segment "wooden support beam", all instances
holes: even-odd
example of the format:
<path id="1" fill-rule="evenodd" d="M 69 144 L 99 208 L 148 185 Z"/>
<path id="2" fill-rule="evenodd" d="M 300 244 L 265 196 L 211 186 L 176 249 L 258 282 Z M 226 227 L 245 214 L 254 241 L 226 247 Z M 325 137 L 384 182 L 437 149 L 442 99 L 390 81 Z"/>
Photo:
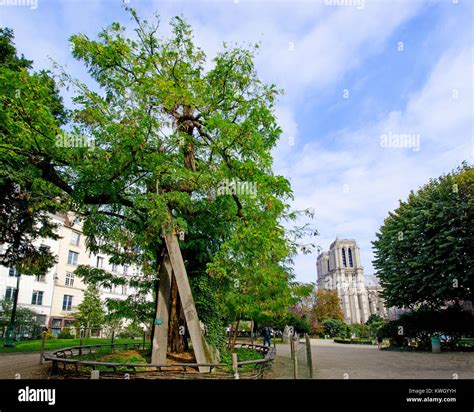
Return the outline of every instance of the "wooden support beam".
<path id="1" fill-rule="evenodd" d="M 169 321 L 170 301 L 170 296 L 172 276 L 172 267 L 168 253 L 165 250 L 160 270 L 160 274 L 158 296 L 157 303 L 156 318 L 154 321 L 154 336 L 152 346 L 152 351 L 151 364 L 165 364 L 166 362 Z"/>
<path id="2" fill-rule="evenodd" d="M 206 343 L 202 334 L 198 316 L 189 282 L 184 263 L 178 241 L 174 234 L 165 234 L 164 236 L 174 275 L 177 283 L 179 295 L 182 304 L 189 333 L 197 363 L 212 363 L 212 354 L 209 347 Z M 209 372 L 209 367 L 199 367 L 199 372 Z"/>

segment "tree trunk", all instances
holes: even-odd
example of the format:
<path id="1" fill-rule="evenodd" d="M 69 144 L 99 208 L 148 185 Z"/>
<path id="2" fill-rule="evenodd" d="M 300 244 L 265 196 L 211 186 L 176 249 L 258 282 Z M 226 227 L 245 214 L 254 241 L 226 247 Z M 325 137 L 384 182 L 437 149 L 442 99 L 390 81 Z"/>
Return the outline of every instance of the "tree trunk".
<path id="1" fill-rule="evenodd" d="M 154 322 L 157 317 L 157 310 L 158 306 L 157 304 L 159 292 L 159 280 L 155 280 L 154 283 L 155 304 L 153 321 L 151 327 L 150 341 L 151 345 L 150 347 L 153 348 L 153 343 L 155 331 L 155 327 Z M 159 254 L 158 252 L 156 263 L 156 273 L 160 272 L 161 265 L 163 261 L 163 257 L 164 249 Z"/>
<path id="2" fill-rule="evenodd" d="M 155 306 L 154 312 L 153 321 L 151 325 L 150 341 L 151 345 L 150 347 L 153 348 L 153 343 L 155 331 L 155 324 L 154 322 L 157 317 L 157 304 L 158 296 L 159 284 L 159 280 L 155 281 L 154 282 Z"/>
<path id="3" fill-rule="evenodd" d="M 168 345 L 168 352 L 181 353 L 188 350 L 188 344 L 185 331 L 186 331 L 186 323 L 184 313 L 179 296 L 178 289 L 175 277 L 172 277 L 171 292 L 171 302 L 169 326 Z"/>
<path id="4" fill-rule="evenodd" d="M 236 327 L 234 333 L 233 340 L 232 338 L 231 352 L 235 351 L 234 350 L 237 338 L 239 326 L 240 320 L 240 318 L 237 319 Z"/>

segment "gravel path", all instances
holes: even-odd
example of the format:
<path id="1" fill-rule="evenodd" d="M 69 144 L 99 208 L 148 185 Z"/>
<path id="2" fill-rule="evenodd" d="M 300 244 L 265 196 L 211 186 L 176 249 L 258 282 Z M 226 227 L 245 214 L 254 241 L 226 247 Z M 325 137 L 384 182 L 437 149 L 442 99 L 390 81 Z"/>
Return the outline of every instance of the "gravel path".
<path id="1" fill-rule="evenodd" d="M 460 379 L 474 379 L 474 352 L 444 352 L 439 354 L 429 353 L 386 351 L 378 350 L 375 345 L 338 344 L 328 340 L 311 339 L 314 374 L 314 379 L 437 379 L 452 379 L 456 377 Z M 289 345 L 277 345 L 277 356 L 272 373 L 267 378 L 293 378 L 293 372 L 291 363 Z M 299 378 L 309 378 L 309 373 L 305 364 L 304 349 L 299 355 Z"/>
<path id="2" fill-rule="evenodd" d="M 39 365 L 40 352 L 26 353 L 20 353 L 4 353 L 0 354 L 0 379 L 15 379 L 17 373 L 19 373 L 22 379 L 38 379 L 47 378 L 49 375 L 50 362 L 46 362 L 42 365 Z"/>
<path id="3" fill-rule="evenodd" d="M 376 346 L 347 344 L 337 344 L 329 340 L 311 339 L 315 379 L 454 379 L 452 377 L 474 379 L 474 352 L 445 352 L 440 354 L 408 352 L 384 351 L 378 350 Z M 16 353 L 0 354 L 0 379 L 15 379 L 15 374 L 19 373 L 22 379 L 40 379 L 49 377 L 49 362 L 39 366 L 39 352 L 33 353 Z M 289 345 L 277 344 L 277 356 L 272 369 L 267 375 L 267 379 L 293 379 L 293 373 Z M 305 351 L 304 346 L 300 344 L 299 361 L 299 378 L 309 378 L 309 372 L 305 363 Z"/>

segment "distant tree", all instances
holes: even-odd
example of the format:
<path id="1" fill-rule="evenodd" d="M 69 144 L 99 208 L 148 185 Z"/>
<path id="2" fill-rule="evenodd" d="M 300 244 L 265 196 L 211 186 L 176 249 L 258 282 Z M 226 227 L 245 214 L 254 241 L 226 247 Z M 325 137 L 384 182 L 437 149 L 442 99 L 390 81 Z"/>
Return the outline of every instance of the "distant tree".
<path id="1" fill-rule="evenodd" d="M 472 301 L 474 290 L 474 198 L 474 169 L 465 163 L 454 172 L 431 180 L 415 193 L 411 192 L 407 201 L 400 201 L 399 207 L 386 218 L 373 244 L 375 257 L 373 262 L 376 272 L 384 289 L 383 296 L 388 306 L 415 308 L 421 306 L 436 308 L 443 307 L 448 302 Z"/>
<path id="2" fill-rule="evenodd" d="M 369 325 L 373 323 L 380 322 L 384 320 L 380 315 L 376 314 L 371 314 L 368 319 L 366 323 L 366 325 Z"/>
<path id="3" fill-rule="evenodd" d="M 316 296 L 314 307 L 314 314 L 318 323 L 320 323 L 328 319 L 333 319 L 342 320 L 344 319 L 342 311 L 340 305 L 340 301 L 336 291 L 324 290 L 318 290 L 315 292 Z"/>
<path id="4" fill-rule="evenodd" d="M 105 314 L 104 305 L 101 300 L 98 288 L 90 285 L 85 292 L 83 301 L 78 306 L 78 311 L 74 315 L 76 324 L 79 328 L 84 327 L 86 330 L 86 335 L 90 336 L 92 328 L 100 328 L 104 324 L 105 318 Z"/>
<path id="5" fill-rule="evenodd" d="M 284 330 L 285 326 L 293 327 L 296 333 L 310 333 L 310 325 L 306 316 L 304 315 L 301 316 L 293 312 L 289 311 L 283 316 L 276 317 L 268 323 L 273 329 L 278 330 Z"/>
<path id="6" fill-rule="evenodd" d="M 336 319 L 327 319 L 322 322 L 323 329 L 324 327 L 324 332 L 325 334 L 331 336 L 329 337 L 350 337 L 350 334 L 347 336 L 349 330 L 348 325 L 345 324 L 342 320 Z"/>
<path id="7" fill-rule="evenodd" d="M 37 313 L 30 309 L 20 306 L 18 306 L 16 314 L 16 323 L 20 325 L 23 324 L 27 324 L 34 325 L 39 324 L 37 321 Z M 9 318 L 11 315 L 13 305 L 11 299 L 0 300 L 0 314 L 2 317 Z"/>

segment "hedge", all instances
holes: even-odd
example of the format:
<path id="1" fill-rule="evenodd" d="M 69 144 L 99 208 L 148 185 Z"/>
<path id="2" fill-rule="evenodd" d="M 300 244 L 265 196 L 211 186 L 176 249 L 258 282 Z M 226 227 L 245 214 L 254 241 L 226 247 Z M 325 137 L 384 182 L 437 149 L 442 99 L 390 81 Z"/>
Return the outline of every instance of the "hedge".
<path id="1" fill-rule="evenodd" d="M 348 343 L 357 344 L 369 344 L 371 345 L 373 343 L 372 340 L 368 339 L 364 339 L 356 338 L 350 339 L 334 338 L 333 342 L 334 341 L 335 343 L 350 344 Z"/>

